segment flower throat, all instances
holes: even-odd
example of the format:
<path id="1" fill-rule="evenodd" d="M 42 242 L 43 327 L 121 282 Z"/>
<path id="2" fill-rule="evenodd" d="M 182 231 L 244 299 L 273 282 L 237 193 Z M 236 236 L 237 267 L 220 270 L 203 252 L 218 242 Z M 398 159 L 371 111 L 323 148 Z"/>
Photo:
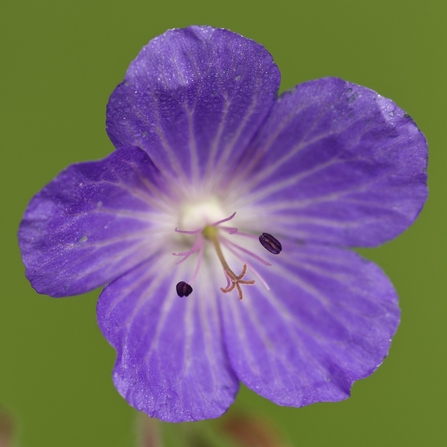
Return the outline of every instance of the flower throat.
<path id="1" fill-rule="evenodd" d="M 175 229 L 176 232 L 191 235 L 196 235 L 196 239 L 190 251 L 184 252 L 177 252 L 172 254 L 183 258 L 175 264 L 180 264 L 187 260 L 192 254 L 198 252 L 197 264 L 193 274 L 188 282 L 180 281 L 176 286 L 176 290 L 179 297 L 189 296 L 193 290 L 191 284 L 196 278 L 199 272 L 203 256 L 204 247 L 207 241 L 212 243 L 227 280 L 226 286 L 219 289 L 224 293 L 228 293 L 234 290 L 237 292 L 239 300 L 243 300 L 243 291 L 241 286 L 245 285 L 250 286 L 255 285 L 255 279 L 250 280 L 244 279 L 248 272 L 249 268 L 265 287 L 269 290 L 268 285 L 255 268 L 245 261 L 242 254 L 246 255 L 266 266 L 273 265 L 254 253 L 233 242 L 228 236 L 239 236 L 254 239 L 258 239 L 262 246 L 271 253 L 276 255 L 280 253 L 282 249 L 281 243 L 274 237 L 271 234 L 263 233 L 259 236 L 241 232 L 236 227 L 229 227 L 223 224 L 233 219 L 237 212 L 234 212 L 231 216 L 204 227 L 192 231 Z M 222 245 L 238 259 L 242 264 L 241 273 L 238 275 L 232 270 L 227 261 L 222 250 Z"/>

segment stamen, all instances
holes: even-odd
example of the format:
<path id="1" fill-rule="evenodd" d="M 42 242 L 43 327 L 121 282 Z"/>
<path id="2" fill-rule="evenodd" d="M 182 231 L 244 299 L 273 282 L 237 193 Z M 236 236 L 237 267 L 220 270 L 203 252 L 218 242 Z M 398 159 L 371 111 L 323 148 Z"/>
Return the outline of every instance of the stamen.
<path id="1" fill-rule="evenodd" d="M 227 282 L 227 287 L 223 288 L 222 286 L 220 289 L 223 293 L 228 293 L 232 291 L 236 288 L 238 294 L 239 300 L 243 300 L 243 293 L 240 285 L 255 285 L 255 280 L 243 280 L 247 272 L 247 264 L 244 264 L 242 271 L 240 275 L 236 275 L 230 270 L 225 270 L 225 273 L 229 282 Z"/>
<path id="2" fill-rule="evenodd" d="M 228 246 L 231 246 L 239 250 L 255 259 L 259 262 L 267 266 L 271 266 L 272 264 L 266 261 L 259 256 L 244 248 L 228 240 L 223 240 L 223 244 L 228 248 L 231 248 Z"/>
<path id="3" fill-rule="evenodd" d="M 199 249 L 199 253 L 197 261 L 196 268 L 189 282 L 192 283 L 196 278 L 200 270 L 201 263 L 203 255 L 203 250 L 204 248 L 202 243 Z"/>
<path id="4" fill-rule="evenodd" d="M 180 230 L 177 226 L 175 229 L 176 232 L 184 234 L 197 234 L 201 232 L 202 230 L 201 228 L 196 230 L 191 231 L 185 230 Z"/>
<path id="5" fill-rule="evenodd" d="M 177 265 L 182 263 L 187 259 L 193 254 L 203 248 L 203 237 L 199 236 L 194 243 L 192 249 L 186 252 L 177 252 L 171 253 L 175 256 L 183 256 L 183 259 L 175 263 Z"/>
<path id="6" fill-rule="evenodd" d="M 183 281 L 180 281 L 176 286 L 176 291 L 179 297 L 189 296 L 192 293 L 193 289 L 189 284 Z"/>
<path id="7" fill-rule="evenodd" d="M 242 271 L 240 275 L 236 275 L 231 269 L 228 264 L 223 254 L 219 241 L 217 228 L 212 226 L 206 226 L 202 233 L 204 237 L 212 241 L 218 257 L 224 269 L 225 274 L 227 278 L 227 287 L 221 287 L 220 290 L 225 293 L 231 292 L 232 290 L 236 289 L 240 300 L 242 300 L 243 296 L 241 285 L 251 285 L 255 284 L 255 280 L 243 280 L 247 272 L 247 264 L 244 264 Z"/>
<path id="8" fill-rule="evenodd" d="M 230 234 L 234 234 L 238 233 L 238 229 L 235 227 L 227 227 L 223 226 L 225 227 L 219 227 L 223 230 L 229 233 Z"/>
<path id="9" fill-rule="evenodd" d="M 282 250 L 282 246 L 280 242 L 274 237 L 270 234 L 266 233 L 262 233 L 259 237 L 259 240 L 262 246 L 271 253 L 276 255 L 280 253 Z"/>
<path id="10" fill-rule="evenodd" d="M 210 226 L 214 226 L 213 227 L 221 224 L 222 223 L 232 220 L 236 214 L 236 212 L 235 212 L 227 218 L 220 220 L 210 225 Z"/>
<path id="11" fill-rule="evenodd" d="M 238 236 L 241 236 L 253 239 L 259 239 L 258 236 L 253 235 L 253 234 L 241 232 L 236 228 L 230 227 L 220 227 L 222 228 L 229 232 L 229 234 L 234 234 Z"/>

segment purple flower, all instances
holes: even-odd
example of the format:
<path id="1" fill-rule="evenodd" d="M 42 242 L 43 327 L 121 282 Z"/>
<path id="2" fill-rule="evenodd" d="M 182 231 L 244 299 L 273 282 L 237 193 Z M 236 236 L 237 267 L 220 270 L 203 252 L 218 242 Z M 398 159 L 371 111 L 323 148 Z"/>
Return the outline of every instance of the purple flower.
<path id="1" fill-rule="evenodd" d="M 280 74 L 271 56 L 261 45 L 227 30 L 204 27 L 171 30 L 151 41 L 131 64 L 123 81 L 112 94 L 107 108 L 107 131 L 117 150 L 103 160 L 69 166 L 32 199 L 21 223 L 19 239 L 28 278 L 36 291 L 58 297 L 82 293 L 107 283 L 96 307 L 100 329 L 118 353 L 112 380 L 128 403 L 150 415 L 167 421 L 188 421 L 221 416 L 234 400 L 240 382 L 279 405 L 300 406 L 322 401 L 338 401 L 348 397 L 353 382 L 371 374 L 384 360 L 400 318 L 395 289 L 379 267 L 345 248 L 350 247 L 374 247 L 396 237 L 415 220 L 426 198 L 427 144 L 412 119 L 391 101 L 366 88 L 333 77 L 303 83 L 278 98 Z"/>

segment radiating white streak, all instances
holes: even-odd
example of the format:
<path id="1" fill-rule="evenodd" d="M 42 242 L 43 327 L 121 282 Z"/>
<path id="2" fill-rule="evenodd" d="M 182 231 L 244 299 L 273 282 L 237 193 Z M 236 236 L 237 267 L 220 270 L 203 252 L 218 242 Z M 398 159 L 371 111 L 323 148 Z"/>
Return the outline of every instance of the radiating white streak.
<path id="1" fill-rule="evenodd" d="M 272 213 L 279 212 L 283 210 L 293 212 L 298 208 L 305 208 L 312 205 L 327 202 L 332 202 L 336 200 L 340 207 L 343 203 L 357 205 L 369 209 L 374 209 L 403 214 L 393 205 L 387 206 L 379 203 L 362 200 L 352 199 L 348 197 L 342 197 L 343 195 L 351 193 L 353 191 L 342 191 L 338 197 L 333 195 L 323 196 L 316 196 L 315 198 L 289 202 L 285 201 L 271 202 L 270 204 L 260 205 L 255 209 L 262 208 L 263 212 Z M 354 191 L 354 193 L 360 192 L 362 191 Z"/>
<path id="2" fill-rule="evenodd" d="M 195 186 L 199 184 L 199 169 L 198 152 L 197 145 L 195 137 L 194 124 L 193 117 L 194 119 L 194 113 L 188 110 L 187 113 L 188 122 L 189 140 L 189 149 L 191 156 L 190 160 L 192 172 L 191 173 L 192 178 L 192 182 Z M 197 96 L 196 99 L 197 102 Z"/>
<path id="3" fill-rule="evenodd" d="M 346 261 L 346 253 L 350 253 L 354 256 L 354 252 L 341 248 L 332 248 L 327 255 L 322 255 L 321 251 L 317 253 L 310 252 L 309 250 L 301 250 L 300 244 L 295 244 L 293 256 L 296 258 L 307 259 L 317 262 L 326 263 L 344 268 L 347 268 Z M 362 256 L 355 254 L 360 258 L 363 260 Z M 289 245 L 293 243 L 292 241 L 288 241 Z M 315 246 L 312 248 L 320 248 L 319 246 Z M 322 246 L 323 249 L 327 247 Z M 300 262 L 298 259 L 295 261 Z M 341 256 L 337 256 L 338 253 Z"/>
<path id="4" fill-rule="evenodd" d="M 262 258 L 254 253 L 236 244 L 235 244 L 227 239 L 222 239 L 222 243 L 227 247 L 227 249 L 233 253 L 235 253 L 235 252 L 234 248 L 244 253 L 266 266 L 271 266 L 272 264 L 266 261 Z"/>
<path id="5" fill-rule="evenodd" d="M 304 148 L 309 146 L 330 135 L 320 135 L 316 138 L 308 142 L 305 140 L 319 122 L 321 118 L 329 107 L 323 109 L 317 118 L 307 130 L 306 132 L 292 149 L 286 152 L 283 156 L 276 159 L 275 162 L 270 164 L 262 170 L 257 172 L 256 174 L 251 177 L 249 188 L 251 189 L 262 181 L 267 178 L 288 160 L 291 158 Z M 267 147 L 262 147 L 260 150 L 264 155 L 281 133 L 281 131 L 274 132 L 275 140 L 270 139 Z M 290 114 L 286 117 L 286 123 L 291 119 Z M 305 107 L 300 107 L 296 110 L 303 111 Z M 285 126 L 280 125 L 279 127 L 283 130 Z"/>
<path id="6" fill-rule="evenodd" d="M 173 217 L 160 212 L 148 211 L 140 212 L 142 211 L 133 211 L 130 209 L 116 209 L 104 207 L 94 208 L 90 210 L 83 212 L 74 214 L 70 214 L 70 216 L 77 217 L 82 217 L 87 215 L 96 214 L 106 214 L 115 216 L 121 218 L 131 218 L 132 220 L 136 220 L 146 222 L 151 224 L 150 228 L 155 226 L 164 224 L 168 225 L 172 225 Z"/>
<path id="7" fill-rule="evenodd" d="M 357 277 L 351 272 L 336 272 L 333 270 L 319 266 L 314 263 L 309 262 L 308 257 L 304 253 L 299 261 L 290 255 L 281 257 L 281 263 L 288 265 L 290 267 L 298 267 L 311 272 L 318 274 L 319 276 L 323 276 L 337 280 L 337 281 L 346 285 L 346 282 L 353 280 Z M 327 259 L 326 263 L 331 263 L 331 261 Z M 339 264 L 340 266 L 343 264 Z"/>
<path id="8" fill-rule="evenodd" d="M 225 347 L 224 334 L 224 329 L 222 319 L 222 315 L 219 311 L 219 304 L 218 299 L 226 299 L 223 295 L 218 296 L 214 283 L 211 280 L 200 297 L 200 306 L 208 306 L 211 317 L 209 319 L 204 311 L 201 315 L 203 318 L 204 334 L 207 346 L 207 351 L 214 352 L 211 341 L 217 337 L 222 350 L 222 357 L 225 362 L 224 365 L 219 365 L 217 361 L 212 365 L 213 372 L 213 376 L 215 379 L 215 394 L 217 393 L 220 384 L 219 373 L 219 367 L 231 369 L 231 368 Z M 217 274 L 216 270 L 220 270 L 220 266 L 217 261 L 213 264 L 208 264 L 207 268 L 208 270 L 207 278 L 212 278 Z M 208 323 L 210 319 L 214 322 L 215 326 L 214 332 Z"/>
<path id="9" fill-rule="evenodd" d="M 72 214 L 67 213 L 66 216 L 69 216 L 69 219 L 66 219 L 65 223 L 59 226 L 54 232 L 60 234 L 66 231 L 67 229 L 71 229 L 86 217 L 93 214 L 99 213 L 98 209 L 92 209 L 87 211 L 76 213 L 70 213 Z M 152 227 L 148 225 L 147 230 L 149 231 Z M 71 245 L 70 243 L 65 245 Z M 103 213 L 106 214 L 108 213 Z M 123 218 L 124 220 L 124 215 Z"/>
<path id="10" fill-rule="evenodd" d="M 154 98 L 155 112 L 157 123 L 156 130 L 162 144 L 169 158 L 172 167 L 178 176 L 180 178 L 186 181 L 186 177 L 178 162 L 178 160 L 168 142 L 161 126 L 160 114 L 159 109 L 159 99 L 154 90 L 152 92 Z M 165 177 L 167 181 L 173 176 L 168 173 Z"/>
<path id="11" fill-rule="evenodd" d="M 198 302 L 199 314 L 201 324 L 200 328 L 202 332 L 205 346 L 205 351 L 204 356 L 208 361 L 208 363 L 213 380 L 213 394 L 210 400 L 213 400 L 214 396 L 218 393 L 221 382 L 219 373 L 219 369 L 227 366 L 219 363 L 216 357 L 216 350 L 213 345 L 219 344 L 223 356 L 223 346 L 222 333 L 216 330 L 219 328 L 219 324 L 218 320 L 210 321 L 209 316 L 207 313 L 207 307 L 215 303 L 216 300 L 215 289 L 211 287 L 204 287 L 196 291 L 201 295 L 197 299 Z"/>
<path id="12" fill-rule="evenodd" d="M 377 217 L 371 218 L 366 218 L 358 219 L 354 221 L 350 220 L 335 220 L 328 218 L 323 218 L 308 216 L 275 214 L 270 217 L 274 220 L 277 226 L 284 225 L 291 225 L 293 226 L 301 224 L 309 224 L 319 226 L 341 229 L 351 229 L 377 222 Z"/>
<path id="13" fill-rule="evenodd" d="M 250 310 L 247 314 L 249 319 L 252 321 L 253 326 L 257 328 L 257 332 L 261 337 L 267 350 L 270 351 L 271 355 L 280 360 L 286 369 L 291 369 L 287 366 L 293 367 L 294 373 L 301 377 L 301 381 L 306 387 L 311 387 L 307 379 L 308 378 L 301 373 L 301 368 L 297 368 L 297 365 L 290 365 L 290 359 L 285 356 L 280 346 L 277 346 L 276 343 L 271 340 L 266 331 L 265 326 L 259 321 L 256 304 L 254 300 L 248 300 L 248 307 Z M 315 362 L 314 358 L 310 356 L 307 349 L 303 344 L 301 339 L 297 336 L 295 327 L 290 325 L 291 320 L 283 320 L 288 333 L 293 342 L 294 345 L 299 347 L 299 353 L 303 356 L 307 358 L 308 362 L 314 364 L 315 367 L 326 374 L 319 363 Z M 282 375 L 278 370 L 276 362 L 273 362 L 276 371 L 276 376 L 280 378 L 276 383 L 283 383 Z M 265 293 L 265 291 L 260 291 L 264 299 L 269 300 L 271 296 Z M 297 393 L 301 392 L 296 388 Z M 269 362 L 270 366 L 273 363 Z"/>
<path id="14" fill-rule="evenodd" d="M 211 147 L 206 166 L 204 176 L 206 178 L 212 178 L 213 175 L 215 175 L 216 168 L 215 163 L 215 159 L 218 147 L 226 121 L 228 113 L 231 103 L 231 101 L 228 101 L 228 98 L 225 98 L 224 108 L 222 114 L 219 125 L 212 143 L 211 142 Z"/>
<path id="15" fill-rule="evenodd" d="M 137 164 L 133 163 L 132 166 L 134 170 L 137 174 L 140 180 L 148 190 L 151 196 L 155 199 L 158 204 L 157 208 L 166 212 L 170 212 L 175 205 L 176 205 L 176 201 L 173 200 L 169 194 L 161 194 L 162 188 L 149 181 L 147 177 L 143 175 Z M 171 176 L 167 185 L 172 185 L 172 180 Z"/>
<path id="16" fill-rule="evenodd" d="M 238 300 L 232 295 L 228 297 L 230 301 L 226 301 L 221 304 L 223 311 L 226 316 L 228 322 L 227 324 L 226 342 L 227 344 L 232 342 L 232 337 L 235 336 L 242 342 L 239 345 L 245 346 L 244 353 L 245 354 L 244 358 L 249 365 L 251 370 L 259 377 L 263 377 L 255 359 L 252 354 L 252 350 L 249 343 L 245 327 L 241 317 L 241 313 L 237 306 L 241 306 L 245 304 Z M 228 325 L 230 321 L 234 324 L 236 330 L 235 331 L 236 335 L 228 335 Z M 231 363 L 231 356 L 230 358 L 230 365 Z"/>
<path id="17" fill-rule="evenodd" d="M 246 112 L 237 129 L 233 137 L 225 146 L 221 155 L 212 168 L 205 176 L 205 180 L 211 182 L 212 187 L 213 189 L 218 188 L 222 181 L 221 176 L 215 174 L 220 172 L 217 166 L 226 166 L 234 149 L 236 143 L 250 118 L 252 117 L 258 103 L 258 98 L 260 82 L 260 78 L 258 75 L 256 87 L 249 109 Z M 228 171 L 224 173 L 228 175 Z"/>
<path id="18" fill-rule="evenodd" d="M 381 175 L 353 188 L 336 192 L 325 196 L 315 197 L 303 200 L 300 202 L 304 204 L 310 203 L 309 204 L 317 203 L 320 199 L 321 202 L 331 200 L 337 200 L 344 195 L 353 194 L 366 191 L 368 187 L 383 180 L 383 179 L 391 174 L 385 173 Z M 257 191 L 251 195 L 244 197 L 248 205 L 249 204 L 266 198 L 271 194 L 280 190 L 289 185 L 287 180 L 272 184 L 263 189 Z M 315 170 L 315 172 L 310 170 L 295 176 L 299 177 L 303 174 L 306 176 L 313 174 L 319 169 Z M 324 169 L 328 166 L 319 165 Z M 347 160 L 337 160 L 340 162 L 344 162 Z M 353 159 L 348 161 L 354 161 Z M 302 178 L 298 179 L 302 181 Z M 267 206 L 266 204 L 261 206 Z M 331 164 L 336 164 L 335 162 Z"/>
<path id="19" fill-rule="evenodd" d="M 293 148 L 285 153 L 283 156 L 278 158 L 275 162 L 268 165 L 264 169 L 257 172 L 253 175 L 248 183 L 247 188 L 250 190 L 255 188 L 260 183 L 270 176 L 281 166 L 297 154 L 302 150 L 322 140 L 331 136 L 340 134 L 344 132 L 355 123 L 364 117 L 368 112 L 367 110 L 364 114 L 360 115 L 357 119 L 350 122 L 345 126 L 340 129 L 321 134 L 309 141 L 305 140 L 321 117 L 321 114 L 307 132 Z M 372 125 L 371 121 L 364 130 L 363 128 L 350 142 L 348 145 L 343 152 L 348 153 L 351 148 L 358 143 L 362 136 L 368 132 Z M 328 109 L 326 108 L 322 113 Z"/>
<path id="20" fill-rule="evenodd" d="M 163 331 L 165 323 L 172 309 L 175 302 L 178 297 L 175 292 L 175 286 L 173 281 L 165 298 L 160 311 L 156 329 L 145 356 L 140 359 L 140 363 L 147 365 L 152 355 L 158 348 L 159 337 Z M 127 317 L 123 324 L 127 329 L 122 345 L 122 349 L 125 350 L 129 345 L 133 346 L 128 340 L 132 330 L 133 321 L 140 312 L 142 308 L 149 299 L 154 299 L 153 295 L 159 286 L 165 279 L 167 276 L 162 274 L 154 277 L 155 281 L 140 295 L 136 304 L 133 309 L 132 313 Z M 147 336 L 147 333 L 151 326 L 152 325 L 147 325 L 140 339 L 142 343 Z"/>
<path id="21" fill-rule="evenodd" d="M 68 271 L 64 271 L 64 277 L 68 279 L 81 279 L 94 272 L 106 267 L 114 269 L 118 261 L 122 270 L 124 264 L 125 265 L 131 267 L 137 264 L 143 260 L 152 256 L 155 252 L 159 250 L 159 247 L 150 247 L 147 243 L 146 247 L 135 243 L 123 249 L 118 253 L 113 255 L 109 254 L 98 263 L 90 264 L 90 268 L 67 276 Z M 98 249 L 81 252 L 79 257 L 69 263 L 72 268 L 80 265 L 87 260 L 91 260 Z M 43 270 L 47 268 L 51 264 L 56 263 L 56 265 L 60 264 L 59 253 L 52 256 L 47 256 L 45 261 L 41 261 L 39 267 Z M 127 257 L 126 264 L 121 263 Z M 139 241 L 135 238 L 135 242 Z"/>
<path id="22" fill-rule="evenodd" d="M 93 242 L 88 239 L 84 242 L 78 242 L 59 244 L 57 246 L 67 250 L 79 250 L 83 251 L 92 247 L 96 248 L 100 248 L 110 246 L 114 244 L 123 242 L 124 241 L 129 241 L 140 240 L 144 242 L 153 243 L 157 241 L 155 237 L 154 241 L 150 236 L 153 230 L 149 228 L 129 233 L 121 233 L 117 236 Z M 164 231 L 165 235 L 167 233 Z"/>
<path id="23" fill-rule="evenodd" d="M 118 182 L 107 181 L 105 180 L 101 181 L 101 183 L 108 184 L 113 186 L 117 188 L 120 188 L 127 192 L 131 195 L 137 198 L 148 205 L 156 209 L 159 204 L 160 206 L 160 201 L 153 197 L 147 194 L 145 191 L 137 189 L 132 188 L 123 182 L 121 180 L 117 174 Z"/>
<path id="24" fill-rule="evenodd" d="M 349 314 L 364 317 L 364 315 L 339 302 L 335 303 L 318 289 L 301 278 L 297 275 L 292 275 L 290 271 L 283 269 L 281 271 L 281 276 L 287 281 L 298 286 L 302 290 L 306 292 L 312 297 L 314 297 L 340 326 L 347 328 L 350 333 L 359 336 L 359 338 L 369 339 L 371 343 L 375 342 L 364 334 L 360 333 L 353 329 L 350 323 L 343 314 L 339 312 L 340 308 L 344 309 Z M 271 302 L 275 304 L 281 312 L 282 317 L 286 320 L 294 321 L 298 325 L 316 340 L 322 340 L 320 334 L 316 334 L 306 323 L 301 320 L 298 320 L 289 310 L 285 308 L 283 304 L 273 292 L 271 298 Z M 332 341 L 333 344 L 341 344 L 338 342 Z M 328 344 L 326 339 L 324 344 Z M 342 343 L 344 346 L 346 343 Z"/>
<path id="25" fill-rule="evenodd" d="M 189 56 L 189 61 L 191 64 L 195 73 L 195 80 L 194 84 L 198 86 L 198 90 L 195 95 L 194 102 L 190 110 L 186 103 L 180 99 L 171 91 L 171 95 L 177 102 L 180 105 L 188 119 L 189 143 L 188 147 L 191 155 L 192 183 L 196 186 L 198 184 L 199 174 L 199 166 L 197 144 L 196 144 L 194 128 L 194 111 L 204 83 L 198 81 L 201 80 L 200 73 L 196 64 L 194 56 L 190 48 L 187 52 Z M 170 59 L 181 81 L 181 85 L 186 89 L 188 85 L 188 82 L 183 75 L 183 70 L 179 68 L 176 57 L 171 57 Z M 173 89 L 167 88 L 168 91 Z M 165 83 L 166 81 L 165 77 L 164 75 Z"/>
<path id="26" fill-rule="evenodd" d="M 368 292 L 359 281 L 355 281 L 359 276 L 359 272 L 352 273 L 353 269 L 352 265 L 347 266 L 346 262 L 346 258 L 326 257 L 317 256 L 304 252 L 296 251 L 293 256 L 283 256 L 281 260 L 283 264 L 293 267 L 297 267 L 317 274 L 328 278 L 332 278 L 360 297 L 374 303 L 384 309 L 384 306 L 376 299 L 374 295 Z M 362 312 L 352 311 L 352 308 L 345 306 L 339 302 L 337 304 L 354 314 L 370 318 L 371 316 Z M 358 264 L 367 262 L 375 265 L 372 261 L 368 261 L 352 251 L 351 255 L 357 257 Z M 335 272 L 329 268 L 329 264 L 340 268 L 344 268 L 344 272 Z M 324 263 L 328 266 L 317 265 L 315 263 Z M 338 250 L 343 251 L 340 247 Z M 349 272 L 345 271 L 349 268 Z M 300 257 L 302 259 L 295 259 Z"/>
<path id="27" fill-rule="evenodd" d="M 316 334 L 310 326 L 299 319 L 288 310 L 277 296 L 266 295 L 265 291 L 261 291 L 265 299 L 269 299 L 273 307 L 278 310 L 285 327 L 293 340 L 295 345 L 299 347 L 299 353 L 307 359 L 307 364 L 312 364 L 315 369 L 319 370 L 321 375 L 325 378 L 331 373 L 324 368 L 322 364 L 315 360 L 315 357 L 309 353 L 308 349 L 303 343 L 301 339 L 296 332 L 298 330 L 305 333 L 312 338 L 315 343 L 319 345 L 322 350 L 330 357 L 336 357 L 332 345 L 339 345 L 339 343 L 321 336 L 320 334 Z M 350 365 L 346 365 L 346 363 L 337 356 L 337 359 L 340 365 L 344 367 L 346 371 L 350 370 Z M 287 358 L 283 357 L 285 364 L 289 363 Z M 258 326 L 260 331 L 264 329 L 261 324 Z M 309 386 L 307 378 L 303 381 Z M 253 310 L 249 315 L 254 314 L 257 310 Z M 351 353 L 351 354 L 357 358 L 356 354 Z M 336 318 L 334 319 L 340 323 L 340 321 Z M 309 388 L 313 389 L 312 384 Z M 277 354 L 278 350 L 274 352 Z M 302 378 L 304 376 L 300 374 Z"/>
<path id="28" fill-rule="evenodd" d="M 335 156 L 329 160 L 305 171 L 300 172 L 291 176 L 273 183 L 268 184 L 258 189 L 252 190 L 249 183 L 247 183 L 242 185 L 244 193 L 241 194 L 244 203 L 251 203 L 260 201 L 281 190 L 296 184 L 309 177 L 327 168 L 335 165 L 341 162 L 341 164 L 352 161 L 356 161 L 356 159 L 343 160 Z"/>
<path id="29" fill-rule="evenodd" d="M 182 370 L 178 378 L 179 382 L 187 375 L 189 375 L 189 371 L 192 363 L 191 348 L 193 343 L 193 339 L 195 331 L 201 328 L 195 328 L 194 323 L 194 318 L 193 314 L 198 311 L 197 310 L 198 305 L 193 293 L 193 294 L 189 296 L 193 299 L 189 299 L 189 297 L 184 297 L 183 299 L 187 300 L 186 306 L 186 310 L 184 314 L 183 322 L 185 331 L 184 334 L 185 345 L 184 348 L 183 365 Z"/>
<path id="30" fill-rule="evenodd" d="M 181 299 L 177 295 L 175 291 L 175 281 L 173 277 L 171 285 L 168 289 L 170 291 L 164 299 L 161 308 L 157 322 L 155 332 L 151 342 L 149 348 L 142 361 L 147 364 L 154 351 L 156 351 L 158 346 L 160 336 L 164 328 L 167 319 L 171 311 L 173 306 L 178 299 Z M 145 295 L 146 300 L 148 297 L 148 292 Z"/>
<path id="31" fill-rule="evenodd" d="M 171 162 L 172 163 L 174 159 L 169 145 L 166 140 L 162 131 L 160 128 L 160 123 L 157 99 L 155 92 L 152 91 L 154 97 L 154 101 L 156 113 L 156 117 L 158 122 L 157 125 L 150 122 L 145 115 L 137 105 L 135 97 L 132 95 L 126 95 L 131 98 L 132 104 L 136 114 L 144 124 L 150 128 L 153 128 L 158 135 L 161 143 L 164 148 L 167 152 Z M 127 130 L 128 134 L 133 136 L 138 147 L 142 149 L 146 146 L 141 140 L 142 139 L 136 137 L 133 130 L 130 125 L 129 121 L 126 119 L 124 123 Z M 168 172 L 159 164 L 157 160 L 151 158 L 154 165 L 163 177 L 168 181 L 172 175 Z M 174 164 L 173 167 L 175 171 L 177 168 Z"/>
<path id="32" fill-rule="evenodd" d="M 90 268 L 86 269 L 81 272 L 77 272 L 70 275 L 63 275 L 67 279 L 74 279 L 79 280 L 106 267 L 113 270 L 116 269 L 118 261 L 120 269 L 124 272 L 137 265 L 142 261 L 151 257 L 158 250 L 147 250 L 147 252 L 139 245 L 135 244 L 122 251 L 118 254 L 113 255 L 109 255 L 98 263 L 90 264 Z M 82 257 L 76 259 L 76 265 L 80 264 L 87 259 L 94 257 L 94 252 L 88 252 Z M 116 278 L 109 278 L 112 280 Z M 43 264 L 47 265 L 48 263 Z"/>
<path id="33" fill-rule="evenodd" d="M 114 298 L 107 308 L 106 314 L 106 318 L 109 318 L 111 313 L 116 307 L 120 303 L 126 298 L 135 296 L 135 292 L 151 277 L 157 276 L 158 282 L 151 282 L 150 287 L 158 287 L 159 284 L 163 282 L 167 275 L 166 270 L 167 269 L 163 269 L 164 265 L 163 259 L 159 258 L 155 258 L 155 263 L 148 265 L 148 269 L 144 275 L 140 275 L 138 279 L 129 284 L 126 288 L 120 288 L 120 292 L 119 298 Z M 141 293 L 140 296 L 137 300 L 137 305 L 133 306 L 133 310 L 135 314 L 135 309 L 140 301 L 143 299 Z M 159 275 L 154 275 L 159 272 L 162 273 Z M 147 291 L 143 290 L 143 295 Z"/>
<path id="34" fill-rule="evenodd" d="M 243 168 L 237 172 L 235 176 L 231 180 L 231 184 L 237 183 L 238 184 L 243 183 L 244 179 L 248 177 L 252 177 L 251 174 L 259 161 L 260 161 L 273 143 L 292 118 L 294 117 L 296 113 L 300 111 L 308 105 L 303 105 L 305 106 L 300 106 L 289 114 L 283 122 L 282 120 L 276 130 L 271 135 L 267 142 L 258 149 L 251 159 L 248 160 Z M 272 107 L 275 108 L 274 104 Z"/>

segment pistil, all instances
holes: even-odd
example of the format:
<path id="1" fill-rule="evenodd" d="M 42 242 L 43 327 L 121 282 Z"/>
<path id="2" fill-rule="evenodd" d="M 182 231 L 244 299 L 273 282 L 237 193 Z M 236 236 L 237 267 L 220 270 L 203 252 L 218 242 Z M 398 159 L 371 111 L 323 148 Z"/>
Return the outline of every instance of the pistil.
<path id="1" fill-rule="evenodd" d="M 228 293 L 236 289 L 238 294 L 239 300 L 243 300 L 243 293 L 240 285 L 254 285 L 256 281 L 252 280 L 243 280 L 247 272 L 247 264 L 244 263 L 241 274 L 237 275 L 232 271 L 225 258 L 222 251 L 219 241 L 217 228 L 214 226 L 206 226 L 202 233 L 205 238 L 210 240 L 213 244 L 217 255 L 224 269 L 225 274 L 227 278 L 227 287 L 221 287 L 220 290 L 225 293 Z"/>

